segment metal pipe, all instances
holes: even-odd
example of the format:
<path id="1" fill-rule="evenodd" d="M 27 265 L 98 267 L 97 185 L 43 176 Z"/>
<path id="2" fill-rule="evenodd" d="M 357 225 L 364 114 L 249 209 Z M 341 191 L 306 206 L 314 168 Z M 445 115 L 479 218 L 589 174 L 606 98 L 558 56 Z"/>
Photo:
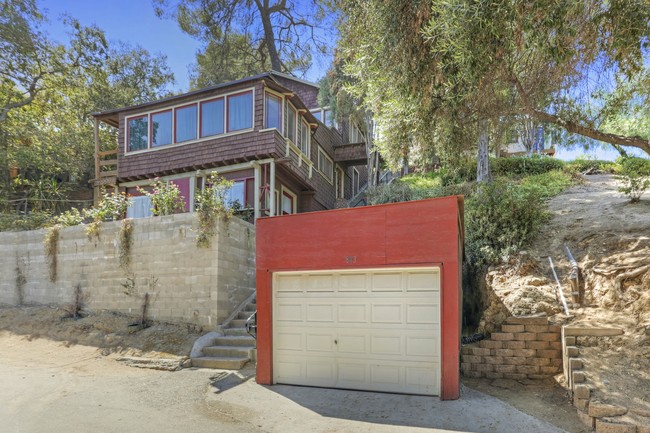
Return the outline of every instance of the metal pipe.
<path id="1" fill-rule="evenodd" d="M 568 307 L 563 292 L 562 288 L 554 267 L 553 262 L 550 256 L 548 258 L 557 286 L 560 298 L 566 315 L 568 316 L 570 315 Z"/>

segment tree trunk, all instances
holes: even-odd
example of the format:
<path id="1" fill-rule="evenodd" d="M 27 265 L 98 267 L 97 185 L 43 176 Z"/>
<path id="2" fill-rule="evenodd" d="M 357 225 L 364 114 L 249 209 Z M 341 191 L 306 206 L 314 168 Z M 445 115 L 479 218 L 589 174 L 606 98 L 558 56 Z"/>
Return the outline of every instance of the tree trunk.
<path id="1" fill-rule="evenodd" d="M 479 134 L 478 145 L 477 168 L 477 182 L 484 182 L 490 180 L 490 176 L 488 152 L 489 148 L 489 125 L 487 120 L 479 120 Z"/>
<path id="2" fill-rule="evenodd" d="M 282 66 L 279 55 L 277 50 L 275 38 L 269 10 L 258 2 L 256 2 L 259 10 L 264 32 L 264 38 L 270 58 L 272 71 L 282 72 Z"/>

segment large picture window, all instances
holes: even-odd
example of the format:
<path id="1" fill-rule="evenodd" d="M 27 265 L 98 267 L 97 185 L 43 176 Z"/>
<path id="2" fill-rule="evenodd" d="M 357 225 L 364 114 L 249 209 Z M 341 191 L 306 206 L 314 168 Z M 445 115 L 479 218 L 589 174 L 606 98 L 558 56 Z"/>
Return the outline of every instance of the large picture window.
<path id="1" fill-rule="evenodd" d="M 253 93 L 249 90 L 248 92 L 227 96 L 228 111 L 228 132 L 252 128 L 253 124 Z"/>
<path id="2" fill-rule="evenodd" d="M 224 98 L 220 98 L 215 100 L 207 101 L 202 102 L 200 106 L 201 114 L 201 131 L 200 133 L 201 137 L 206 137 L 214 135 L 223 134 L 224 132 Z"/>
<path id="3" fill-rule="evenodd" d="M 148 145 L 148 116 L 143 116 L 129 119 L 127 123 L 128 147 L 128 151 L 134 151 L 147 149 Z"/>
<path id="4" fill-rule="evenodd" d="M 172 143 L 172 110 L 168 110 L 163 112 L 155 113 L 151 115 L 151 146 L 153 147 L 170 144 Z"/>
<path id="5" fill-rule="evenodd" d="M 275 128 L 281 131 L 281 115 L 282 99 L 275 95 L 267 93 L 265 97 L 265 128 Z"/>
<path id="6" fill-rule="evenodd" d="M 197 107 L 194 103 L 193 105 L 183 107 L 175 109 L 176 123 L 176 133 L 175 142 L 182 142 L 197 139 Z"/>

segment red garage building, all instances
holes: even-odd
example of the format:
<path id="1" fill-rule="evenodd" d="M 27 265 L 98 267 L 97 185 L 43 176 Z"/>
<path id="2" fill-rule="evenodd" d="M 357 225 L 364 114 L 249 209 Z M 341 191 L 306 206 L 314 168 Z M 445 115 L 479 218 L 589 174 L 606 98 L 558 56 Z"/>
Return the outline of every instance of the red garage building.
<path id="1" fill-rule="evenodd" d="M 420 201 L 265 218 L 257 221 L 257 380 L 261 385 L 278 383 L 441 396 L 443 400 L 459 398 L 459 360 L 462 295 L 461 274 L 463 239 L 463 197 L 445 197 Z"/>

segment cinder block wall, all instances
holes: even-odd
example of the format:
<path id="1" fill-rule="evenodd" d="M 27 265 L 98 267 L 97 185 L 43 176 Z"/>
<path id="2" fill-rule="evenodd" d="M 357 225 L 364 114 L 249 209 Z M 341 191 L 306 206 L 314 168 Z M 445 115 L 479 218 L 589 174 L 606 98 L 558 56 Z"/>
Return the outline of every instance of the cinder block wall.
<path id="1" fill-rule="evenodd" d="M 43 244 L 47 230 L 0 233 L 0 304 L 10 305 L 27 304 L 67 304 L 72 302 L 75 288 L 78 284 L 87 297 L 87 306 L 92 310 L 111 310 L 139 315 L 145 292 L 150 294 L 149 318 L 160 320 L 187 322 L 209 327 L 217 325 L 227 318 L 231 311 L 255 291 L 255 226 L 234 217 L 227 224 L 219 220 L 217 234 L 212 240 L 209 248 L 198 248 L 195 243 L 198 227 L 197 217 L 194 213 L 133 220 L 131 263 L 129 267 L 121 267 L 119 261 L 119 234 L 122 221 L 106 222 L 101 225 L 99 238 L 88 239 L 84 225 L 61 229 L 58 245 L 56 282 L 50 282 L 49 261 Z"/>
<path id="2" fill-rule="evenodd" d="M 502 327 L 501 332 L 491 334 L 489 339 L 482 340 L 477 344 L 462 346 L 461 357 L 461 370 L 464 376 L 471 377 L 485 377 L 493 379 L 501 378 L 514 379 L 538 379 L 554 375 L 562 370 L 562 356 L 561 327 L 548 323 L 548 317 L 510 317 Z"/>

